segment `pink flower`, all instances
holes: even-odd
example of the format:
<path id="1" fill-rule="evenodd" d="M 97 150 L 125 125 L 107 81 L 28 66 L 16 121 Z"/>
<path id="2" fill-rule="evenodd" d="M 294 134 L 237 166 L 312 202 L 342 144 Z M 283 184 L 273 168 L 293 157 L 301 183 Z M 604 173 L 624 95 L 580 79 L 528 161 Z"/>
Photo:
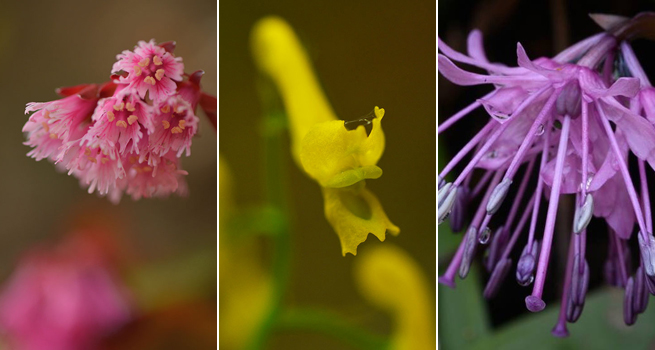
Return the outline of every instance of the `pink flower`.
<path id="1" fill-rule="evenodd" d="M 199 120 L 195 115 L 192 107 L 190 103 L 180 96 L 172 96 L 165 100 L 155 106 L 153 118 L 154 132 L 149 136 L 150 144 L 150 149 L 154 154 L 159 155 L 165 154 L 170 150 L 176 152 L 179 158 L 186 149 L 186 156 L 190 156 L 190 149 L 193 137 L 197 132 Z"/>
<path id="2" fill-rule="evenodd" d="M 0 328 L 7 337 L 13 349 L 28 350 L 50 349 L 55 350 L 83 350 L 96 348 L 100 340 L 128 322 L 130 318 L 130 309 L 123 288 L 107 265 L 86 242 L 68 242 L 53 250 L 41 249 L 32 251 L 22 259 L 13 274 L 5 284 L 0 295 Z"/>
<path id="3" fill-rule="evenodd" d="M 27 154 L 38 161 L 47 157 L 54 161 L 54 156 L 58 153 L 63 144 L 67 143 L 71 140 L 79 139 L 86 131 L 91 121 L 91 116 L 98 100 L 97 92 L 99 88 L 94 84 L 87 84 L 79 87 L 76 91 L 60 100 L 42 103 L 29 102 L 24 113 L 36 112 L 30 116 L 23 129 L 28 140 L 24 144 L 35 148 Z M 65 88 L 61 90 L 69 92 L 71 88 Z"/>
<path id="4" fill-rule="evenodd" d="M 121 161 L 120 157 L 116 148 L 105 150 L 98 148 L 90 148 L 85 144 L 69 148 L 67 155 L 69 159 L 65 159 L 64 166 L 69 170 L 68 174 L 73 175 L 78 178 L 83 186 L 88 188 L 88 192 L 93 193 L 97 188 L 99 195 L 106 195 L 114 187 L 117 180 L 125 177 L 125 170 Z"/>
<path id="5" fill-rule="evenodd" d="M 145 197 L 162 197 L 174 192 L 184 196 L 188 191 L 183 176 L 187 174 L 180 166 L 179 158 L 184 153 L 189 156 L 193 137 L 197 133 L 199 120 L 194 111 L 199 104 L 216 125 L 216 98 L 203 92 L 200 86 L 200 80 L 204 72 L 197 71 L 183 80 L 183 60 L 172 55 L 175 44 L 171 42 L 156 45 L 153 40 L 147 43 L 141 40 L 133 52 L 125 51 L 119 55 L 113 69 L 118 74 L 111 77 L 113 81 L 100 85 L 81 85 L 57 90 L 65 99 L 44 103 L 28 103 L 25 113 L 34 112 L 23 129 L 28 139 L 25 144 L 34 148 L 27 154 L 39 160 L 47 158 L 56 163 L 58 167 L 79 179 L 82 186 L 88 188 L 89 193 L 97 192 L 101 195 L 108 195 L 116 204 L 125 191 L 134 199 Z M 149 90 L 149 100 L 144 94 Z"/>
<path id="6" fill-rule="evenodd" d="M 196 110 L 196 106 L 199 104 L 204 113 L 205 113 L 216 130 L 217 124 L 217 102 L 216 97 L 203 92 L 200 85 L 200 81 L 205 71 L 198 70 L 190 75 L 188 75 L 188 79 L 178 83 L 178 94 L 190 103 L 194 111 Z"/>
<path id="7" fill-rule="evenodd" d="M 655 281 L 655 248 L 645 175 L 645 162 L 655 169 L 655 126 L 634 105 L 635 101 L 648 100 L 641 105 L 654 112 L 651 91 L 643 88 L 644 80 L 629 76 L 613 77 L 617 48 L 623 44 L 613 34 L 605 33 L 585 39 L 552 58 L 529 59 L 522 45 L 517 45 L 518 67 L 508 67 L 487 61 L 480 33 L 474 30 L 468 38 L 468 56 L 455 51 L 439 40 L 439 72 L 457 85 L 493 84 L 495 89 L 439 125 L 439 134 L 481 105 L 491 118 L 484 128 L 446 165 L 439 175 L 439 222 L 443 222 L 453 210 L 465 210 L 472 198 L 482 194 L 482 199 L 470 222 L 469 227 L 456 254 L 440 282 L 454 288 L 455 275 L 465 278 L 476 250 L 490 243 L 485 265 L 492 274 L 485 290 L 485 298 L 495 295 L 510 269 L 510 253 L 530 218 L 527 242 L 517 263 L 516 278 L 523 287 L 534 283 L 531 295 L 526 298 L 526 307 L 535 313 L 546 307 L 542 299 L 551 249 L 560 194 L 576 194 L 576 206 L 563 293 L 562 311 L 553 335 L 566 336 L 566 322 L 576 322 L 583 308 L 589 277 L 588 266 L 585 259 L 586 227 L 593 216 L 603 218 L 609 226 L 610 240 L 616 240 L 615 247 L 623 247 L 623 241 L 630 239 L 635 223 L 639 226 L 638 238 L 642 255 L 640 267 L 635 276 L 644 273 Z M 524 171 L 507 218 L 502 219 L 492 238 L 491 220 L 506 201 L 518 170 L 523 166 Z M 642 199 L 638 195 L 628 170 L 627 161 L 630 152 L 639 159 Z M 546 220 L 541 241 L 536 236 L 542 192 L 548 201 Z M 473 157 L 451 184 L 443 180 L 467 154 L 475 149 Z M 612 257 L 611 265 L 621 269 L 624 277 L 618 285 L 628 286 L 624 258 Z M 452 60 L 488 70 L 489 74 L 478 74 L 459 69 Z M 539 159 L 537 188 L 525 191 Z M 646 284 L 633 282 L 628 293 L 631 297 L 646 290 Z M 470 190 L 474 169 L 484 169 L 482 179 Z M 455 212 L 456 226 L 462 227 L 466 213 Z M 630 306 L 633 315 L 644 310 Z M 523 208 L 519 223 L 513 223 Z M 527 204 L 522 202 L 527 192 Z"/>
<path id="8" fill-rule="evenodd" d="M 112 69 L 112 73 L 117 73 L 123 71 L 127 73 L 127 76 L 120 76 L 118 83 L 123 84 L 128 84 L 128 89 L 134 90 L 143 99 L 147 90 L 150 98 L 155 101 L 160 101 L 176 93 L 176 85 L 174 81 L 181 81 L 184 68 L 181 58 L 175 56 L 164 48 L 156 45 L 154 39 L 148 42 L 140 41 L 133 52 L 127 50 L 117 56 L 118 61 L 114 65 Z"/>
<path id="9" fill-rule="evenodd" d="M 151 114 L 153 109 L 139 98 L 136 94 L 124 93 L 130 90 L 120 85 L 113 97 L 100 100 L 96 109 L 93 115 L 94 124 L 83 137 L 82 142 L 93 148 L 98 147 L 104 150 L 110 150 L 117 146 L 120 153 L 131 152 L 139 153 L 138 145 L 141 138 L 151 132 L 153 128 Z M 130 146 L 129 150 L 126 148 Z"/>
<path id="10" fill-rule="evenodd" d="M 187 194 L 188 190 L 184 176 L 189 174 L 180 168 L 179 163 L 179 158 L 175 156 L 175 152 L 169 152 L 162 157 L 155 155 L 151 156 L 151 160 L 156 157 L 152 162 L 152 167 L 147 161 L 140 163 L 136 154 L 127 156 L 126 163 L 126 177 L 117 182 L 117 187 L 132 197 L 133 201 L 141 198 L 162 197 L 166 197 L 172 193 L 176 193 L 183 196 Z"/>

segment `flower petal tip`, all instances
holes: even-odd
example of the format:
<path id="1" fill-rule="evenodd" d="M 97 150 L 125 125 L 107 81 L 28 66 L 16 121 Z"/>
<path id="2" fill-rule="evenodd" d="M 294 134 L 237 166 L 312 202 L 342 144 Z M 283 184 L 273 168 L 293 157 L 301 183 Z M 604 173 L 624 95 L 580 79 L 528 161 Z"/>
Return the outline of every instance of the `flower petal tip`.
<path id="1" fill-rule="evenodd" d="M 382 119 L 385 113 L 385 110 L 382 108 L 377 107 L 379 106 L 375 106 L 374 111 L 376 117 L 380 119 Z"/>

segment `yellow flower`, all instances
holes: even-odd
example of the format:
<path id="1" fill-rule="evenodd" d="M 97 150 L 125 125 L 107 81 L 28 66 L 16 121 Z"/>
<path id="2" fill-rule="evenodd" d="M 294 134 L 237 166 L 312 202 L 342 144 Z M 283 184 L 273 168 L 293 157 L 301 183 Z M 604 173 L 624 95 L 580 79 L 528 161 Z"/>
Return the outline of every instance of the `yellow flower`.
<path id="1" fill-rule="evenodd" d="M 219 203 L 220 207 L 219 218 L 219 243 L 220 289 L 219 293 L 220 315 L 219 314 L 221 348 L 230 349 L 240 349 L 244 347 L 258 328 L 269 307 L 272 296 L 272 288 L 271 275 L 264 267 L 262 262 L 258 259 L 257 242 L 253 237 L 240 237 L 230 233 L 227 223 L 235 211 L 232 193 L 232 177 L 227 164 L 219 155 Z"/>
<path id="2" fill-rule="evenodd" d="M 381 125 L 385 110 L 377 107 L 370 115 L 356 121 L 346 122 L 337 119 L 314 75 L 307 55 L 291 27 L 279 17 L 268 17 L 261 20 L 255 25 L 252 35 L 252 49 L 257 65 L 276 84 L 284 103 L 290 126 L 293 157 L 298 166 L 321 185 L 324 198 L 326 217 L 339 236 L 343 255 L 350 253 L 356 255 L 357 247 L 371 233 L 383 242 L 386 232 L 396 235 L 401 230 L 390 222 L 376 197 L 366 189 L 364 180 L 380 178 L 382 170 L 376 165 L 384 150 L 385 140 Z"/>
<path id="3" fill-rule="evenodd" d="M 434 308 L 427 280 L 417 263 L 404 251 L 396 246 L 390 245 L 379 245 L 367 251 L 354 264 L 354 277 L 361 294 L 372 303 L 391 314 L 394 321 L 394 326 L 390 349 L 401 350 L 412 350 L 435 349 L 434 317 L 431 312 Z"/>

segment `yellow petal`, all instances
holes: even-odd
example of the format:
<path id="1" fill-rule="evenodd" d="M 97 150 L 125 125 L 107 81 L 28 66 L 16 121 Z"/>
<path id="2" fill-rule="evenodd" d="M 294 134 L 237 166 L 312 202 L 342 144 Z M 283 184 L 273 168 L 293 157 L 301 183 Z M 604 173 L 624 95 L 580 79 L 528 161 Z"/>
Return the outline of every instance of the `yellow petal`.
<path id="1" fill-rule="evenodd" d="M 270 273 L 264 269 L 262 262 L 257 259 L 258 251 L 255 240 L 251 238 L 231 244 L 220 243 L 220 270 L 219 281 L 220 285 L 219 300 L 220 313 L 219 315 L 221 348 L 232 349 L 242 349 L 252 338 L 269 309 L 272 298 L 272 283 Z"/>
<path id="2" fill-rule="evenodd" d="M 312 126 L 318 123 L 337 119 L 320 86 L 315 76 L 306 53 L 290 25 L 279 17 L 272 16 L 261 19 L 255 26 L 251 34 L 251 48 L 257 64 L 260 69 L 271 78 L 278 88 L 284 103 L 289 122 L 294 159 L 300 164 L 300 142 Z"/>
<path id="3" fill-rule="evenodd" d="M 427 279 L 414 259 L 400 248 L 390 244 L 385 244 L 372 247 L 366 251 L 355 261 L 354 270 L 354 277 L 361 294 L 372 303 L 391 314 L 394 323 L 391 348 L 399 350 L 412 350 L 435 349 L 433 316 L 431 310 L 435 310 L 431 300 Z"/>
<path id="4" fill-rule="evenodd" d="M 352 185 L 362 180 L 379 178 L 382 174 L 382 170 L 375 165 L 384 151 L 385 140 L 381 125 L 381 120 L 385 111 L 375 106 L 375 118 L 366 122 L 372 122 L 371 134 L 367 136 L 364 125 L 360 125 L 354 130 L 347 130 L 343 121 L 331 121 L 317 124 L 312 127 L 302 140 L 300 152 L 300 159 L 304 170 L 324 187 L 340 188 Z"/>
<path id="5" fill-rule="evenodd" d="M 323 188 L 324 204 L 326 217 L 339 237 L 344 257 L 348 253 L 357 255 L 357 246 L 366 240 L 370 232 L 381 241 L 385 241 L 386 231 L 396 236 L 401 230 L 389 220 L 377 198 L 365 188 L 363 181 L 352 186 L 338 189 L 332 188 Z"/>
<path id="6" fill-rule="evenodd" d="M 231 349 L 242 349 L 254 335 L 267 311 L 272 299 L 272 283 L 270 273 L 259 258 L 259 248 L 258 243 L 254 237 L 240 237 L 230 236 L 228 222 L 236 211 L 233 196 L 233 178 L 228 164 L 223 157 L 219 156 L 219 204 L 220 208 L 219 217 L 219 264 L 220 268 L 219 279 L 220 290 L 219 294 L 220 312 L 219 317 L 221 325 L 220 332 L 220 341 L 222 348 Z"/>

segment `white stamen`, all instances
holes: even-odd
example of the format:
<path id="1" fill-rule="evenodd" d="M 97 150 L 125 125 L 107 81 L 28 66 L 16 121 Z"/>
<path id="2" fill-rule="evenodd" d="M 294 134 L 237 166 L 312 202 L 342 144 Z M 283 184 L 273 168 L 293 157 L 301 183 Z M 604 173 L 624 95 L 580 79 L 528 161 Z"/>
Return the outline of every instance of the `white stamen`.
<path id="1" fill-rule="evenodd" d="M 447 217 L 450 213 L 455 202 L 457 192 L 458 188 L 454 187 L 447 193 L 443 202 L 439 205 L 438 212 L 438 223 L 441 224 Z"/>
<path id="2" fill-rule="evenodd" d="M 586 194 L 585 200 L 582 206 L 577 208 L 574 219 L 574 233 L 579 233 L 586 228 L 590 221 L 592 217 L 594 209 L 594 201 L 593 196 L 589 193 Z"/>
<path id="3" fill-rule="evenodd" d="M 494 189 L 487 203 L 486 209 L 488 214 L 491 215 L 495 214 L 502 204 L 508 192 L 509 188 L 512 183 L 512 179 L 506 178 L 497 185 Z"/>

